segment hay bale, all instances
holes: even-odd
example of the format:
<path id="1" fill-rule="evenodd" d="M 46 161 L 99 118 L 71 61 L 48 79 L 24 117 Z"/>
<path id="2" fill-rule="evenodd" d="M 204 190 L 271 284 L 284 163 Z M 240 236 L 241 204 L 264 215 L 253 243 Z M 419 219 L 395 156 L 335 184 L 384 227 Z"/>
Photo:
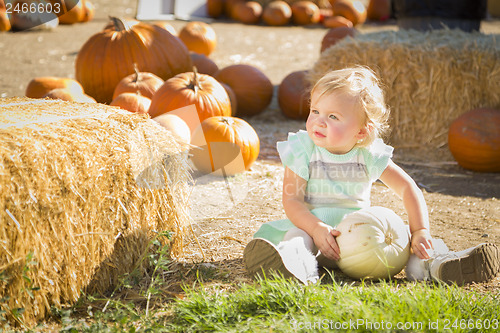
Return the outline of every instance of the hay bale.
<path id="1" fill-rule="evenodd" d="M 148 249 L 148 244 L 156 233 L 167 230 L 174 233 L 171 245 L 172 256 L 180 254 L 188 220 L 187 206 L 190 177 L 183 150 L 170 133 L 146 117 L 101 104 L 84 104 L 52 100 L 36 100 L 24 98 L 0 99 L 0 277 L 0 304 L 10 320 L 27 327 L 45 316 L 52 305 L 57 307 L 77 301 L 82 290 L 92 293 L 104 293 L 114 287 L 120 277 L 131 270 Z M 23 307 L 24 313 L 16 318 L 15 311 Z"/>
<path id="2" fill-rule="evenodd" d="M 439 30 L 423 32 L 401 30 L 374 33 L 358 34 L 355 39 L 347 38 L 324 51 L 310 73 L 308 80 L 314 83 L 329 70 L 343 68 L 359 64 L 372 68 L 380 77 L 385 87 L 386 100 L 391 109 L 391 144 L 399 146 L 409 146 L 432 145 L 437 148 L 447 143 L 448 128 L 451 122 L 461 114 L 474 108 L 485 107 L 500 108 L 500 40 L 498 35 L 486 35 L 478 33 L 468 33 L 457 30 Z"/>

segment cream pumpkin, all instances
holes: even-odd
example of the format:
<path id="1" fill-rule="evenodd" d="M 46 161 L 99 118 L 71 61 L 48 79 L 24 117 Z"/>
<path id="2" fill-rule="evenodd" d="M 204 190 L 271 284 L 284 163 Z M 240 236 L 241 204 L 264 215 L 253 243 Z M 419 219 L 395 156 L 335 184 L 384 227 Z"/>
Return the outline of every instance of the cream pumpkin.
<path id="1" fill-rule="evenodd" d="M 347 215 L 336 228 L 342 234 L 336 238 L 340 251 L 340 259 L 337 265 L 345 274 L 353 278 L 359 279 L 363 278 L 378 279 L 390 278 L 398 273 L 405 267 L 410 255 L 410 242 L 408 229 L 400 217 L 391 210 L 383 207 L 369 207 Z"/>

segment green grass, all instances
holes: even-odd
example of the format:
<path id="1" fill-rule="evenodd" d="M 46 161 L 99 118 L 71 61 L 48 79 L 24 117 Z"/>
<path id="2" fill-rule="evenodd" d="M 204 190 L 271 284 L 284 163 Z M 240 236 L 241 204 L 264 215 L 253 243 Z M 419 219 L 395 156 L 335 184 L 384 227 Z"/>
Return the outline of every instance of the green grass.
<path id="1" fill-rule="evenodd" d="M 394 281 L 375 283 L 348 284 L 331 280 L 322 284 L 307 286 L 288 280 L 273 278 L 237 286 L 231 291 L 224 290 L 224 286 L 199 286 L 186 288 L 186 296 L 173 302 L 165 302 L 163 306 L 150 309 L 147 313 L 144 305 L 110 299 L 104 312 L 89 307 L 87 316 L 73 317 L 70 310 L 59 311 L 61 332 L 203 332 L 207 331 L 224 332 L 313 332 L 329 331 L 364 332 L 472 332 L 499 331 L 500 297 L 494 294 L 483 294 L 448 285 Z"/>
<path id="2" fill-rule="evenodd" d="M 434 328 L 444 331 L 448 328 L 452 331 L 488 331 L 500 326 L 499 320 L 500 300 L 496 297 L 465 291 L 459 287 L 436 284 L 410 283 L 402 285 L 395 282 L 385 282 L 374 284 L 348 285 L 335 282 L 325 285 L 304 286 L 283 280 L 262 280 L 255 284 L 242 286 L 237 292 L 227 293 L 200 288 L 189 290 L 187 300 L 177 302 L 174 307 L 174 313 L 170 327 L 178 331 L 230 331 L 239 332 L 268 331 L 279 332 L 302 331 L 322 331 L 329 329 L 358 332 L 369 331 L 430 331 Z"/>

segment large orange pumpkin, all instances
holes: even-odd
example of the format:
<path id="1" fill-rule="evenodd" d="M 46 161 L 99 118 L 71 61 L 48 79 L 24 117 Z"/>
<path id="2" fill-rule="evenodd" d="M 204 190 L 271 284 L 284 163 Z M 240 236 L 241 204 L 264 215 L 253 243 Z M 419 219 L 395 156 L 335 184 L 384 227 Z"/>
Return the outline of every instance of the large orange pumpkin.
<path id="1" fill-rule="evenodd" d="M 74 94 L 83 94 L 84 90 L 80 83 L 71 78 L 51 77 L 36 77 L 31 80 L 27 85 L 25 93 L 26 97 L 33 98 L 40 98 L 46 95 L 50 91 L 54 89 L 61 88 L 66 89 L 70 91 Z"/>
<path id="2" fill-rule="evenodd" d="M 467 169 L 483 172 L 500 172 L 500 110 L 496 109 L 482 108 L 478 108 L 465 113 L 452 122 L 449 128 L 448 139 L 448 145 L 451 152 L 458 164 Z"/>
<path id="3" fill-rule="evenodd" d="M 280 108 L 285 115 L 290 118 L 306 120 L 310 112 L 310 95 L 309 86 L 306 79 L 307 71 L 305 70 L 293 72 L 286 76 L 282 81 L 278 89 L 278 100 Z"/>
<path id="4" fill-rule="evenodd" d="M 122 78 L 134 72 L 134 62 L 142 71 L 153 73 L 165 80 L 179 73 L 190 71 L 192 66 L 187 48 L 179 39 L 160 27 L 142 22 L 137 23 L 131 26 L 125 21 L 112 17 L 113 27 L 102 31 L 92 36 L 82 47 L 77 56 L 75 65 L 76 69 L 76 78 L 83 86 L 86 93 L 95 98 L 98 102 L 105 103 L 111 102 L 115 87 Z"/>
<path id="5" fill-rule="evenodd" d="M 225 0 L 207 0 L 206 5 L 207 14 L 211 17 L 213 18 L 217 18 L 221 16 L 224 12 L 224 4 Z"/>
<path id="6" fill-rule="evenodd" d="M 260 141 L 257 134 L 250 124 L 240 118 L 232 117 L 211 117 L 204 120 L 200 125 L 193 133 L 191 143 L 196 146 L 191 151 L 193 164 L 203 173 L 214 173 L 229 176 L 248 170 L 258 157 L 260 146 Z"/>
<path id="7" fill-rule="evenodd" d="M 127 92 L 139 92 L 143 96 L 151 99 L 156 91 L 162 86 L 164 82 L 161 78 L 156 75 L 152 73 L 144 72 L 140 72 L 136 66 L 135 73 L 129 75 L 125 77 L 119 82 L 115 88 L 113 95 L 113 100 L 120 94 Z"/>
<path id="8" fill-rule="evenodd" d="M 231 87 L 236 95 L 237 103 L 237 116 L 248 116 L 255 115 L 261 112 L 270 104 L 273 94 L 273 85 L 267 76 L 257 68 L 250 65 L 242 64 L 236 64 L 225 67 L 215 74 L 215 78 L 219 81 L 225 83 Z"/>
<path id="9" fill-rule="evenodd" d="M 203 54 L 208 56 L 215 50 L 217 43 L 216 33 L 210 25 L 206 23 L 197 21 L 193 21 L 188 23 L 181 29 L 179 33 L 179 37 L 189 50 L 198 53 Z"/>
<path id="10" fill-rule="evenodd" d="M 292 11 L 290 5 L 286 2 L 281 0 L 277 0 L 271 2 L 264 8 L 262 16 L 262 20 L 267 24 L 271 26 L 280 26 L 285 25 L 289 23 L 292 16 Z"/>
<path id="11" fill-rule="evenodd" d="M 170 112 L 182 118 L 188 125 L 192 132 L 203 120 L 213 116 L 231 116 L 231 106 L 229 97 L 226 91 L 219 82 L 209 75 L 200 74 L 195 71 L 178 74 L 164 83 L 153 96 L 149 114 L 153 118 L 165 113 Z M 189 114 L 180 109 L 191 105 L 195 105 L 198 116 L 194 118 Z"/>

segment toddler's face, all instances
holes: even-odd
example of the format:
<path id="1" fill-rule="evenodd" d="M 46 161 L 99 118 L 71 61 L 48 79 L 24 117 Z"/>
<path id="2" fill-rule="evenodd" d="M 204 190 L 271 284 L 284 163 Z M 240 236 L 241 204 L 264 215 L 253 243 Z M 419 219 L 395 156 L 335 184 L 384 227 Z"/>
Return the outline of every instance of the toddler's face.
<path id="1" fill-rule="evenodd" d="M 316 91 L 312 96 L 310 113 L 306 123 L 306 128 L 309 135 L 315 144 L 326 149 L 332 153 L 337 154 L 344 154 L 350 151 L 360 139 L 363 139 L 367 134 L 367 130 L 365 124 L 365 115 L 360 111 L 355 98 L 341 91 L 336 91 L 329 94 L 324 94 L 320 97 Z"/>

